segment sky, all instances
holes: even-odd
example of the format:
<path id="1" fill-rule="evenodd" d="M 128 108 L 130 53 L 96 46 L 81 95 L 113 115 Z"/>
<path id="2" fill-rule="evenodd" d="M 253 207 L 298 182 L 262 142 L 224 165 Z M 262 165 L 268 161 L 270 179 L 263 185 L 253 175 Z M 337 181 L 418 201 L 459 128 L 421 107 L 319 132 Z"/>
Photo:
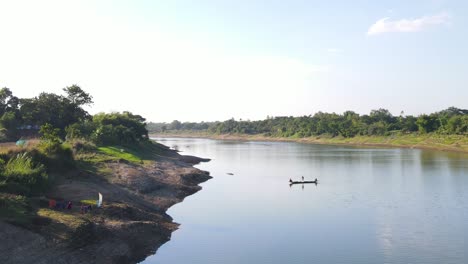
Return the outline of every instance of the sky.
<path id="1" fill-rule="evenodd" d="M 42 92 L 62 93 L 62 88 L 76 84 L 93 96 L 94 104 L 87 109 L 91 113 L 117 111 L 130 111 L 155 122 L 186 121 L 210 121 L 231 119 L 256 120 L 272 116 L 296 116 L 313 114 L 319 111 L 341 113 L 349 109 L 362 114 L 368 113 L 373 109 L 384 108 L 396 115 L 430 113 L 451 107 L 468 108 L 468 1 L 461 0 L 365 1 L 260 0 L 212 1 L 90 0 L 74 1 L 52 0 L 0 0 L 0 87 L 9 87 L 17 97 L 31 98 Z"/>

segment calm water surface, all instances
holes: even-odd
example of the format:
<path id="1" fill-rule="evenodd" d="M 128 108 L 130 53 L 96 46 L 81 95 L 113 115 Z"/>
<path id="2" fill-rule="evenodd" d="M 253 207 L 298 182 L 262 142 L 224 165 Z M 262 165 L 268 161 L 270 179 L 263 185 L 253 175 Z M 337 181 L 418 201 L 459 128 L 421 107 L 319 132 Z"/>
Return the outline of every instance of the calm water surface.
<path id="1" fill-rule="evenodd" d="M 168 212 L 181 226 L 172 236 L 171 240 L 160 248 L 156 255 L 148 257 L 143 263 L 320 263 L 418 263 L 431 264 L 468 263 L 468 156 L 463 154 L 406 149 L 382 149 L 284 143 L 225 141 L 202 139 L 156 139 L 161 143 L 180 150 L 185 154 L 211 158 L 211 162 L 198 165 L 201 169 L 209 171 L 214 179 L 202 184 L 203 190 L 187 198 L 183 202 L 172 207 Z M 319 184 L 296 185 L 289 187 L 288 179 L 299 180 L 302 175 L 308 180 L 319 178 Z"/>

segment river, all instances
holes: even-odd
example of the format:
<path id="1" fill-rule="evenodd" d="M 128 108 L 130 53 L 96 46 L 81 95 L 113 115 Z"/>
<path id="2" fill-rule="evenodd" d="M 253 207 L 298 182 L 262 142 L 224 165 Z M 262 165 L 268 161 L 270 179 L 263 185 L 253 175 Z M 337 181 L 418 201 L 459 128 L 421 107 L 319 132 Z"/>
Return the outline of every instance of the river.
<path id="1" fill-rule="evenodd" d="M 346 146 L 317 145 L 286 142 L 252 142 L 178 138 L 157 138 L 158 142 L 177 149 L 186 154 L 212 159 L 212 161 L 198 165 L 199 169 L 208 170 L 214 179 L 202 184 L 202 190 L 169 209 L 168 213 L 180 224 L 180 229 L 174 232 L 170 241 L 163 245 L 156 254 L 147 258 L 144 264 L 207 263 L 347 263 L 365 264 L 386 263 L 456 264 L 468 263 L 468 155 L 464 154 L 411 149 L 377 148 L 362 148 Z M 302 175 L 307 180 L 318 179 L 318 184 L 288 185 L 289 179 L 300 180 Z"/>

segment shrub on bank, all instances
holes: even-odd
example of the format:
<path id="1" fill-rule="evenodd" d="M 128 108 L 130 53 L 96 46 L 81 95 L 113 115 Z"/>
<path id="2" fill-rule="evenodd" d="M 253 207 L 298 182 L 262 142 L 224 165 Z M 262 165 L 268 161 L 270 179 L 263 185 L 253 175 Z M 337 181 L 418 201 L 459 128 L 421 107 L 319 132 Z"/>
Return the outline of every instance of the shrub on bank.
<path id="1" fill-rule="evenodd" d="M 48 171 L 56 171 L 61 172 L 75 168 L 75 162 L 72 149 L 70 145 L 66 143 L 59 143 L 47 141 L 42 141 L 38 146 L 37 150 L 33 150 L 32 152 L 35 158 L 46 166 Z"/>
<path id="2" fill-rule="evenodd" d="M 42 164 L 34 161 L 32 156 L 26 152 L 24 153 L 20 153 L 13 157 L 5 164 L 0 177 L 0 190 L 5 192 L 14 193 L 25 195 L 29 195 L 35 193 L 39 193 L 45 190 L 48 185 L 48 176 L 46 171 L 46 167 Z"/>

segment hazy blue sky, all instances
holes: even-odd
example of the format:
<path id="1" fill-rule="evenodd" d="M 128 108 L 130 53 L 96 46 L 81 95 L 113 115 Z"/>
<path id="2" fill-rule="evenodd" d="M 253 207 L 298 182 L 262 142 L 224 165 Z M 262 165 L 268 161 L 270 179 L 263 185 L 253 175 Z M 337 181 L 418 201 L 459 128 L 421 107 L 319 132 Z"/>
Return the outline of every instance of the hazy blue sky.
<path id="1" fill-rule="evenodd" d="M 77 84 L 94 96 L 95 103 L 90 112 L 128 110 L 142 115 L 152 121 L 201 121 L 224 120 L 229 118 L 262 119 L 269 115 L 308 115 L 318 111 L 337 112 L 353 110 L 363 114 L 380 107 L 389 109 L 394 115 L 404 111 L 408 114 L 437 111 L 452 106 L 468 109 L 468 1 L 419 0 L 409 1 L 252 1 L 129 1 L 48 1 L 0 1 L 0 87 L 9 87 L 19 97 L 32 97 L 43 91 L 59 93 L 64 86 Z"/>

